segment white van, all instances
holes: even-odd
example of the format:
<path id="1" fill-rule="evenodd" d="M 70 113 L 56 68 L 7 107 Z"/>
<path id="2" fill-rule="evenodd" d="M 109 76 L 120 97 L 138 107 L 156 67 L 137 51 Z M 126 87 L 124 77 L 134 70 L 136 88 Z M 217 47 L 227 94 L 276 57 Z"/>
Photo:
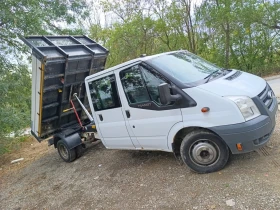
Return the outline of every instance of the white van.
<path id="1" fill-rule="evenodd" d="M 193 170 L 199 173 L 213 172 L 221 169 L 226 165 L 230 153 L 237 154 L 253 151 L 267 143 L 274 129 L 277 110 L 277 100 L 272 90 L 264 79 L 254 75 L 233 69 L 223 69 L 187 51 L 176 51 L 156 55 L 138 58 L 86 77 L 85 81 L 87 94 L 90 106 L 99 136 L 107 149 L 157 150 L 172 152 L 177 156 L 181 156 L 182 160 Z"/>

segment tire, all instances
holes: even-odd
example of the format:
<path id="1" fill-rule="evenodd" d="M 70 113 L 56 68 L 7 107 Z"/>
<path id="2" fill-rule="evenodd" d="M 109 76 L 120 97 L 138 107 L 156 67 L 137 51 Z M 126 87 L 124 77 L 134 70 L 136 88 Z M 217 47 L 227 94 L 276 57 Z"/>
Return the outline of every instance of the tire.
<path id="1" fill-rule="evenodd" d="M 71 162 L 75 160 L 76 158 L 76 153 L 75 148 L 73 149 L 69 149 L 67 144 L 62 140 L 59 140 L 57 143 L 57 149 L 60 156 L 65 162 Z"/>
<path id="2" fill-rule="evenodd" d="M 183 162 L 192 170 L 198 173 L 209 173 L 213 172 L 218 171 L 224 168 L 224 167 L 228 161 L 229 157 L 229 150 L 227 146 L 223 140 L 218 136 L 213 133 L 207 131 L 201 130 L 197 130 L 191 132 L 185 136 L 181 144 L 180 148 L 180 152 Z"/>
<path id="3" fill-rule="evenodd" d="M 81 157 L 84 151 L 84 149 L 82 145 L 78 145 L 80 146 L 75 147 L 76 157 L 77 158 Z"/>

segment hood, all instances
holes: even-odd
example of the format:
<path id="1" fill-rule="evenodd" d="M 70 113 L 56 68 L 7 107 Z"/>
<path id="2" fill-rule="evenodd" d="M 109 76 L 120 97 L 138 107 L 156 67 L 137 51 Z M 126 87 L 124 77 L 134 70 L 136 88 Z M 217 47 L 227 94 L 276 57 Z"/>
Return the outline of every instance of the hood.
<path id="1" fill-rule="evenodd" d="M 232 70 L 232 72 L 218 79 L 210 81 L 209 83 L 203 84 L 196 87 L 207 91 L 208 91 L 221 96 L 230 96 L 235 95 L 253 97 L 257 96 L 266 86 L 266 81 L 263 79 L 255 75 L 240 71 L 234 70 Z"/>

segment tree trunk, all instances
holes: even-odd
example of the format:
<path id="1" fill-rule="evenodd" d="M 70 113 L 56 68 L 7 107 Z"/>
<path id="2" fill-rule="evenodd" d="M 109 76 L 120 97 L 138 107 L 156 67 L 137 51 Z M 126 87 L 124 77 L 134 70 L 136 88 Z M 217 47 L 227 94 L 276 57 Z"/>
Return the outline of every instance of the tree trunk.
<path id="1" fill-rule="evenodd" d="M 225 32 L 226 33 L 225 48 L 225 67 L 228 68 L 229 68 L 229 64 L 230 50 L 230 29 L 228 21 L 227 20 Z"/>

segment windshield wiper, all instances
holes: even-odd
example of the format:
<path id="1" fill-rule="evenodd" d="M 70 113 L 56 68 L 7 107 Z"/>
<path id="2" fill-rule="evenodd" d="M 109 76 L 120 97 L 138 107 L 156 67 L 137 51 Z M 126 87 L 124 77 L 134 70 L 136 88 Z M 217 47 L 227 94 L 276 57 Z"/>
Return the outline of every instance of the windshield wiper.
<path id="1" fill-rule="evenodd" d="M 223 72 L 223 76 L 224 76 L 233 70 L 224 68 L 220 70 L 224 71 Z"/>
<path id="2" fill-rule="evenodd" d="M 206 82 L 204 83 L 208 83 L 209 81 L 212 77 L 212 76 L 221 71 L 224 71 L 222 70 L 217 70 L 213 72 L 204 78 L 205 80 L 206 78 Z"/>

